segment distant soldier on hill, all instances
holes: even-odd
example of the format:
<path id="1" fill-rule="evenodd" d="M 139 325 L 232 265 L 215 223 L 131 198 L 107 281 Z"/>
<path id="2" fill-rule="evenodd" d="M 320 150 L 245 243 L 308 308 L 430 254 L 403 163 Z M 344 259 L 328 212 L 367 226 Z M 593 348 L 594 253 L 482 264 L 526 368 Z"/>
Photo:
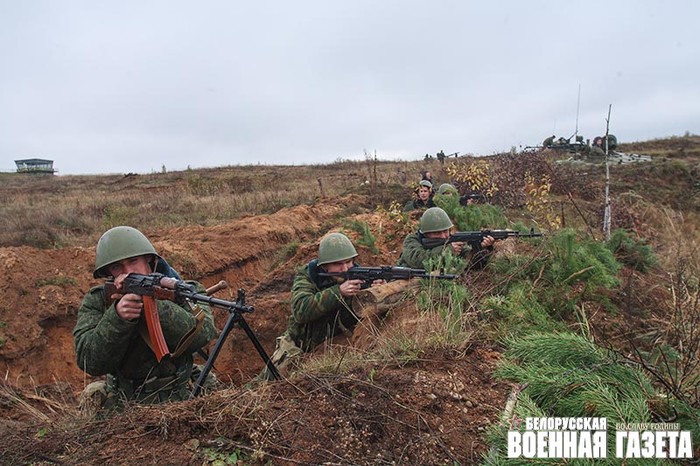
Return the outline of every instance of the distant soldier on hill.
<path id="1" fill-rule="evenodd" d="M 555 144 L 554 143 L 555 139 L 555 135 L 552 135 L 552 136 L 545 139 L 542 144 L 544 148 L 550 147 Z"/>
<path id="2" fill-rule="evenodd" d="M 603 138 L 598 136 L 594 138 L 587 155 L 598 158 L 605 158 L 605 149 L 603 143 Z"/>
<path id="3" fill-rule="evenodd" d="M 291 293 L 291 314 L 286 332 L 277 339 L 276 349 L 271 359 L 281 373 L 288 371 L 288 365 L 294 358 L 305 352 L 310 352 L 319 345 L 342 333 L 349 335 L 357 324 L 358 318 L 352 311 L 352 299 L 360 291 L 363 284 L 363 280 L 345 280 L 334 277 L 319 276 L 319 273 L 332 273 L 345 272 L 353 266 L 357 252 L 350 240 L 342 233 L 329 233 L 319 243 L 318 258 L 311 261 L 298 270 L 294 278 Z M 261 377 L 271 379 L 265 368 Z M 382 284 L 384 280 L 377 280 L 371 285 Z"/>
<path id="4" fill-rule="evenodd" d="M 605 157 L 606 153 L 609 154 L 614 151 L 617 147 L 617 139 L 614 135 L 610 134 L 606 136 L 599 136 L 594 138 L 591 148 L 590 153 L 591 156 L 601 157 Z M 607 149 L 606 146 L 606 141 L 607 143 Z"/>
<path id="5" fill-rule="evenodd" d="M 443 150 L 440 150 L 436 155 L 436 157 L 441 164 L 444 164 L 445 157 L 446 157 Z"/>
<path id="6" fill-rule="evenodd" d="M 94 278 L 113 278 L 117 292 L 108 297 L 104 285 L 93 287 L 84 298 L 79 310 L 76 325 L 73 331 L 78 366 L 92 376 L 107 375 L 106 382 L 95 382 L 86 388 L 81 401 L 92 404 L 91 408 L 113 407 L 125 401 L 133 401 L 148 404 L 187 399 L 189 392 L 188 384 L 193 370 L 193 353 L 207 344 L 216 334 L 212 312 L 208 306 L 200 305 L 201 311 L 196 317 L 188 304 L 161 300 L 155 301 L 164 339 L 172 354 L 158 361 L 144 319 L 144 296 L 118 293 L 124 280 L 130 272 L 146 275 L 158 270 L 172 277 L 178 274 L 168 266 L 164 268 L 164 262 L 148 239 L 139 230 L 121 225 L 104 232 L 97 245 Z M 190 282 L 201 292 L 206 290 L 198 282 Z"/>

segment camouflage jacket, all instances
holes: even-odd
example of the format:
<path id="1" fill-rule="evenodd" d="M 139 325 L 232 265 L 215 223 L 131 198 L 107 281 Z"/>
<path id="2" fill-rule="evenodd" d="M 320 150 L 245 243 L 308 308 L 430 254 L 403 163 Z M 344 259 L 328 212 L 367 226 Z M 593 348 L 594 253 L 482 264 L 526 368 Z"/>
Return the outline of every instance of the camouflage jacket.
<path id="1" fill-rule="evenodd" d="M 408 235 L 404 240 L 402 250 L 397 266 L 415 268 L 424 268 L 424 262 L 428 259 L 435 259 L 447 254 L 454 254 L 452 247 L 448 245 L 442 245 L 431 248 L 424 247 L 422 242 L 423 234 L 419 232 Z M 470 252 L 471 254 L 468 266 L 469 269 L 478 269 L 482 268 L 487 264 L 490 253 L 493 249 L 493 246 L 483 249 L 477 244 L 471 245 L 465 244 L 462 249 L 460 257 L 465 259 Z"/>
<path id="2" fill-rule="evenodd" d="M 447 245 L 443 245 L 428 249 L 424 247 L 421 240 L 423 236 L 420 232 L 410 234 L 404 239 L 401 254 L 396 266 L 415 268 L 424 268 L 424 261 L 431 258 L 438 258 L 446 254 L 454 254 L 451 246 Z M 466 246 L 462 251 L 462 258 L 470 250 Z"/>
<path id="3" fill-rule="evenodd" d="M 341 295 L 338 282 L 331 277 L 318 277 L 316 273 L 318 260 L 314 260 L 299 270 L 294 279 L 291 292 L 291 301 L 292 313 L 289 319 L 287 333 L 300 348 L 306 352 L 313 350 L 316 346 L 338 334 L 345 329 L 353 329 L 358 320 L 351 310 L 351 301 L 346 299 Z"/>
<path id="4" fill-rule="evenodd" d="M 148 346 L 137 329 L 138 321 L 127 321 L 120 318 L 116 312 L 116 302 L 107 306 L 104 286 L 100 285 L 91 289 L 84 298 L 78 313 L 76 325 L 73 331 L 78 366 L 88 374 L 96 376 L 108 374 L 117 386 L 121 386 L 126 382 L 135 388 L 147 380 L 171 378 L 176 375 L 183 380 L 189 377 L 193 363 L 192 353 L 206 345 L 217 334 L 211 310 L 207 305 L 197 305 L 206 313 L 202 328 L 194 338 L 189 347 L 180 357 L 172 359 L 166 358 L 158 363 L 153 352 Z M 163 334 L 169 349 L 173 352 L 182 337 L 197 323 L 187 304 L 179 305 L 170 301 L 158 300 L 157 303 Z M 202 293 L 206 290 L 198 282 L 188 282 L 195 284 L 198 292 Z M 127 392 L 126 397 L 131 399 L 131 394 Z"/>
<path id="5" fill-rule="evenodd" d="M 405 205 L 403 209 L 404 212 L 421 209 L 427 209 L 431 207 L 435 207 L 432 195 L 427 202 L 422 200 L 418 198 L 408 201 Z"/>

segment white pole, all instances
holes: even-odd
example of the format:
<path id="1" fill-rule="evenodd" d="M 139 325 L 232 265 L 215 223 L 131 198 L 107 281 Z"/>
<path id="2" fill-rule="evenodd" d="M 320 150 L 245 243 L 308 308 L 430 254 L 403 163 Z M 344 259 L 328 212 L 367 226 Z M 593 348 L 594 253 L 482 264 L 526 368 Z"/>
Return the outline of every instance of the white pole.
<path id="1" fill-rule="evenodd" d="M 611 103 L 609 106 L 608 116 L 606 120 L 606 131 L 604 140 L 605 148 L 605 166 L 606 170 L 605 185 L 605 204 L 603 226 L 604 235 L 607 242 L 610 238 L 611 234 L 611 205 L 609 192 L 610 182 L 608 137 L 611 109 Z"/>

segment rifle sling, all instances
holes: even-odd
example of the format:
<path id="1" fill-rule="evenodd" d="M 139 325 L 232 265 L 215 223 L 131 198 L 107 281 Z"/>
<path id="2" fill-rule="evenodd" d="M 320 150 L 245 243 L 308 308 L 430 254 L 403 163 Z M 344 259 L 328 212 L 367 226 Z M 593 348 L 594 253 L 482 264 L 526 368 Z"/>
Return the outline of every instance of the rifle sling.
<path id="1" fill-rule="evenodd" d="M 193 327 L 181 338 L 171 356 L 171 357 L 176 358 L 182 355 L 187 349 L 190 345 L 192 341 L 198 333 L 202 330 L 204 323 L 206 317 L 203 310 L 202 310 L 195 304 L 194 309 L 199 311 L 194 315 L 196 322 L 195 326 Z"/>

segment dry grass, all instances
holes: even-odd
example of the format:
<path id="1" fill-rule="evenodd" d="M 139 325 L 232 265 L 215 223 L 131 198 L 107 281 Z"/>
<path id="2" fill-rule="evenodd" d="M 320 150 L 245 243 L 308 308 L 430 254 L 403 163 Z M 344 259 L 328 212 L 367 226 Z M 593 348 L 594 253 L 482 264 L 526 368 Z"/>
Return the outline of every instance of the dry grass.
<path id="1" fill-rule="evenodd" d="M 342 162 L 330 165 L 277 167 L 271 166 L 228 167 L 146 175 L 67 176 L 61 177 L 2 174 L 0 193 L 0 219 L 5 227 L 0 234 L 0 246 L 28 245 L 43 248 L 56 248 L 72 246 L 91 246 L 107 228 L 125 224 L 146 230 L 195 224 L 211 225 L 246 216 L 271 213 L 285 207 L 308 203 L 353 192 L 372 192 L 375 206 L 396 199 L 403 201 L 411 195 L 411 183 L 419 179 L 419 172 L 427 165 L 421 162 L 368 162 Z"/>

